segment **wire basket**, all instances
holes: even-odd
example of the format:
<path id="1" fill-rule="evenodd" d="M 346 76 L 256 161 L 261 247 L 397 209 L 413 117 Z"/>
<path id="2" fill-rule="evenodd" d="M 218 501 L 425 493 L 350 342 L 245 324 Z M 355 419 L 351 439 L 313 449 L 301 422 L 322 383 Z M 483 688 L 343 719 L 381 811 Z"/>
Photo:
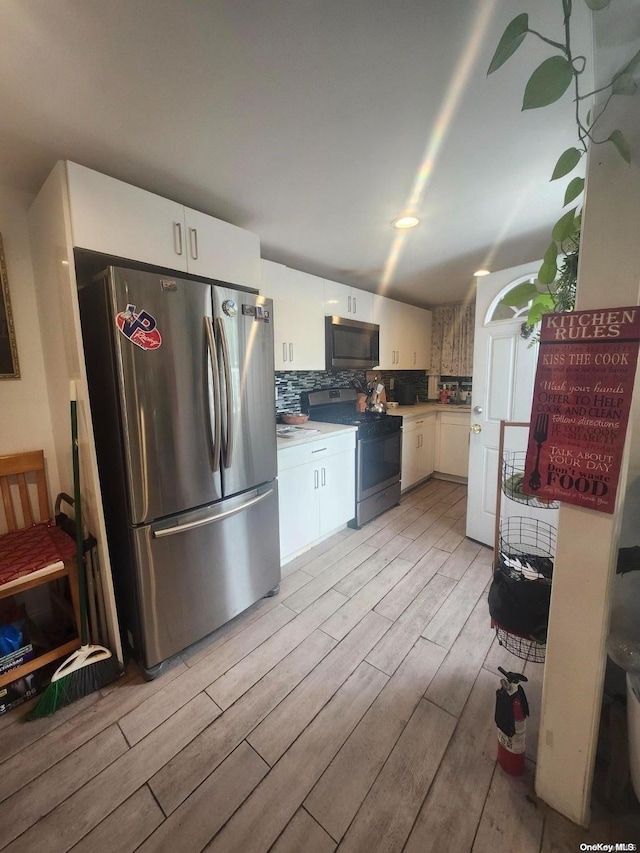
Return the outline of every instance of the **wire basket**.
<path id="1" fill-rule="evenodd" d="M 542 663 L 545 661 L 546 645 L 507 631 L 500 626 L 494 623 L 495 632 L 498 639 L 499 644 L 512 654 L 517 657 L 526 661 Z"/>
<path id="2" fill-rule="evenodd" d="M 498 562 L 500 569 L 515 579 L 524 579 L 529 581 L 544 580 L 551 581 L 556 545 L 556 527 L 537 519 L 520 516 L 513 516 L 502 520 L 499 529 Z"/>
<path id="3" fill-rule="evenodd" d="M 560 502 L 548 500 L 539 496 L 526 494 L 523 489 L 526 455 L 525 451 L 505 451 L 503 455 L 502 476 L 502 490 L 506 497 L 513 501 L 536 508 L 557 509 Z"/>

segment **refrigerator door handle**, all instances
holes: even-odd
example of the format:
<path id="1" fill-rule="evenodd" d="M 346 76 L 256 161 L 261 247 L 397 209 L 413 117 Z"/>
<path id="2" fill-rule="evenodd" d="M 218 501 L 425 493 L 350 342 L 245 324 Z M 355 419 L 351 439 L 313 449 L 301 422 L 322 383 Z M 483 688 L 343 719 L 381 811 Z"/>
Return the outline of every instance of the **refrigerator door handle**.
<path id="1" fill-rule="evenodd" d="M 230 358 L 228 344 L 225 327 L 221 318 L 216 319 L 222 352 L 222 360 L 224 372 L 225 382 L 226 414 L 226 434 L 224 437 L 224 467 L 229 468 L 231 467 L 233 456 L 233 438 L 234 434 L 233 411 L 232 384 L 230 365 Z"/>
<path id="2" fill-rule="evenodd" d="M 189 531 L 206 525 L 224 520 L 255 505 L 269 497 L 273 494 L 273 489 L 270 489 L 265 492 L 258 495 L 256 489 L 251 493 L 255 496 L 238 506 L 232 508 L 195 521 L 155 530 L 152 527 L 152 534 L 154 538 L 160 538 Z"/>
<path id="3" fill-rule="evenodd" d="M 213 471 L 216 472 L 220 469 L 221 443 L 221 424 L 220 401 L 220 383 L 218 363 L 215 339 L 212 321 L 210 317 L 204 316 L 205 329 L 212 372 L 213 388 L 213 407 L 215 419 L 212 438 L 213 446 L 212 450 L 213 454 Z"/>

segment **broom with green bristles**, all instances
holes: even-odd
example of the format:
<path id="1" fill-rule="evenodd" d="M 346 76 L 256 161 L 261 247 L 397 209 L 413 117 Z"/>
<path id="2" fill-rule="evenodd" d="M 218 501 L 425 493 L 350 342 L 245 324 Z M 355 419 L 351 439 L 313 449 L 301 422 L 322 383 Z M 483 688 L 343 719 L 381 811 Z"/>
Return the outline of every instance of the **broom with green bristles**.
<path id="1" fill-rule="evenodd" d="M 87 588 L 84 561 L 84 539 L 81 506 L 78 440 L 77 401 L 75 381 L 71 381 L 70 400 L 74 494 L 74 502 L 76 553 L 78 573 L 81 647 L 70 655 L 58 668 L 53 675 L 50 683 L 34 707 L 27 716 L 27 720 L 34 720 L 47 716 L 116 680 L 122 673 L 119 663 L 108 649 L 102 646 L 89 644 L 86 593 Z"/>

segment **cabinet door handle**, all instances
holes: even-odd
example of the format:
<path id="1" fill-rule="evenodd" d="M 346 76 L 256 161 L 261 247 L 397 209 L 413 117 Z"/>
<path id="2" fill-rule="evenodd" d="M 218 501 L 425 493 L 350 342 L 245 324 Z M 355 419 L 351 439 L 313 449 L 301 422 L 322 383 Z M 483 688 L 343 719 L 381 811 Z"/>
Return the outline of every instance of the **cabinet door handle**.
<path id="1" fill-rule="evenodd" d="M 416 435 L 416 449 L 419 449 L 420 447 L 420 435 Z"/>
<path id="2" fill-rule="evenodd" d="M 392 364 L 395 364 L 395 350 L 392 350 Z"/>
<path id="3" fill-rule="evenodd" d="M 318 469 L 314 470 L 314 488 L 316 491 L 319 487 L 319 474 Z"/>
<path id="4" fill-rule="evenodd" d="M 353 313 L 355 314 L 357 311 L 357 298 L 355 297 L 353 297 Z"/>
<path id="5" fill-rule="evenodd" d="M 348 296 L 347 305 L 347 309 L 348 313 L 351 313 L 352 309 L 352 300 L 351 296 Z"/>
<path id="6" fill-rule="evenodd" d="M 191 253 L 193 259 L 197 260 L 199 256 L 198 249 L 198 243 L 197 228 L 189 228 L 190 235 Z"/>
<path id="7" fill-rule="evenodd" d="M 294 355 L 293 344 L 289 343 L 289 359 L 292 363 L 294 359 Z"/>
<path id="8" fill-rule="evenodd" d="M 182 226 L 180 222 L 174 222 L 174 249 L 177 255 L 182 255 L 183 253 Z"/>
<path id="9" fill-rule="evenodd" d="M 287 346 L 286 342 L 283 342 L 283 361 L 286 362 L 287 360 Z"/>
<path id="10" fill-rule="evenodd" d="M 416 362 L 416 353 L 414 350 L 413 357 L 413 363 L 415 366 Z"/>
<path id="11" fill-rule="evenodd" d="M 322 487 L 326 486 L 326 470 L 324 467 L 320 470 L 322 471 L 321 481 Z"/>
<path id="12" fill-rule="evenodd" d="M 312 450 L 311 453 L 313 454 L 326 451 L 327 449 L 326 445 L 325 447 L 320 448 L 315 450 Z"/>

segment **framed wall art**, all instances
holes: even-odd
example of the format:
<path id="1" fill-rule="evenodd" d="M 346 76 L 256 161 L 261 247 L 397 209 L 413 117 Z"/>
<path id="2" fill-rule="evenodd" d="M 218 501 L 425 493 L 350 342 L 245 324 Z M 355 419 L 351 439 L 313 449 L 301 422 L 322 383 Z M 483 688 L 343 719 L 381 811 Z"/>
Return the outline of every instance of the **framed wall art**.
<path id="1" fill-rule="evenodd" d="M 1 234 L 0 236 L 0 379 L 16 379 L 20 377 L 17 348 L 10 301 L 8 281 Z"/>

